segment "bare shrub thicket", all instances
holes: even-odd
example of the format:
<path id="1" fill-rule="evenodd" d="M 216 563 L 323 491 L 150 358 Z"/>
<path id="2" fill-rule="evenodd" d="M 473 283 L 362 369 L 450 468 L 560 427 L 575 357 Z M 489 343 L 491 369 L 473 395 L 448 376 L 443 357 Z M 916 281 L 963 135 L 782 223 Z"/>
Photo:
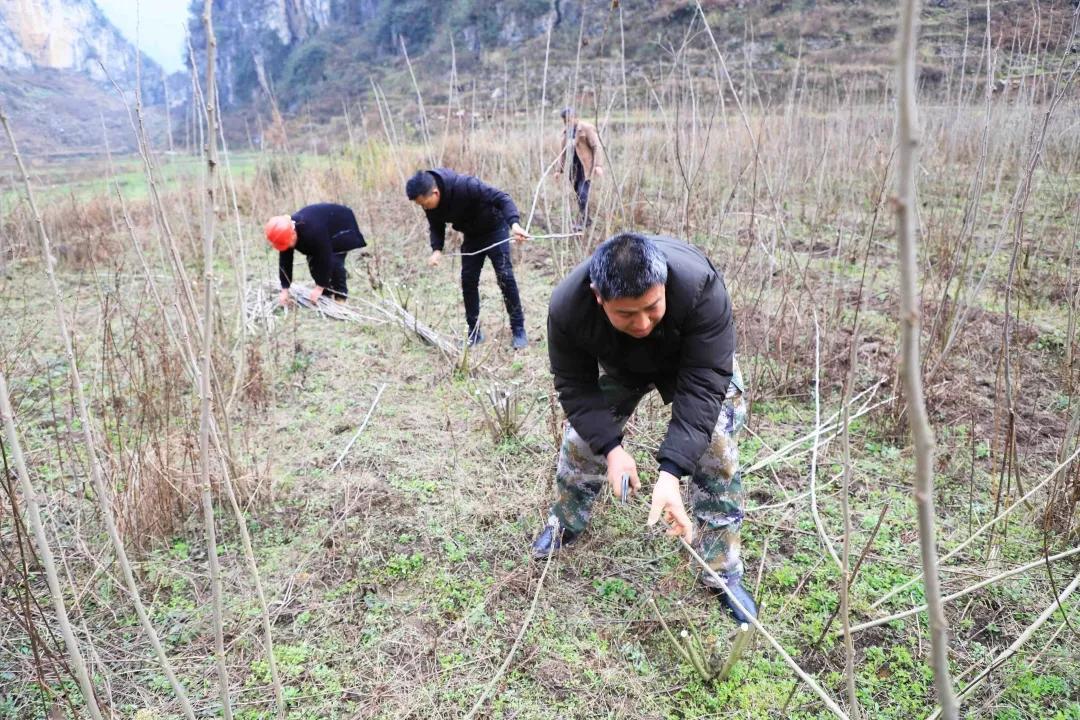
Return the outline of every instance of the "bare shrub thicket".
<path id="1" fill-rule="evenodd" d="M 435 161 L 488 179 L 512 193 L 531 232 L 564 233 L 574 220 L 565 178 L 552 175 L 561 124 L 551 109 L 570 103 L 598 127 L 607 153 L 606 174 L 594 183 L 595 221 L 582 237 L 536 240 L 515 253 L 541 303 L 548 288 L 611 233 L 627 228 L 678 235 L 705 249 L 724 271 L 736 310 L 743 365 L 754 400 L 809 399 L 816 384 L 824 404 L 843 396 L 869 403 L 860 392 L 882 381 L 882 397 L 899 395 L 895 235 L 888 218 L 896 170 L 893 93 L 875 80 L 826 81 L 798 65 L 785 83 L 758 87 L 752 68 L 740 62 L 729 79 L 697 14 L 665 62 L 628 71 L 618 57 L 551 74 L 550 82 L 537 86 L 543 56 L 498 98 L 474 90 L 419 94 L 410 85 L 388 95 L 375 85 L 362 105 L 349 105 L 349 130 L 327 154 L 237 151 L 211 175 L 213 193 L 193 182 L 165 183 L 153 147 L 142 155 L 149 197 L 130 203 L 113 183 L 108 197 L 52 202 L 43 210 L 76 323 L 76 342 L 111 503 L 126 544 L 139 555 L 191 529 L 202 478 L 236 513 L 205 508 L 229 544 L 274 489 L 264 470 L 275 459 L 275 441 L 260 430 L 277 402 L 291 403 L 305 357 L 292 315 L 271 335 L 248 327 L 242 312 L 248 286 L 275 278 L 276 257 L 260 238 L 263 218 L 321 200 L 352 205 L 372 246 L 364 270 L 355 265 L 350 287 L 378 292 L 426 282 L 419 267 L 428 237 L 421 216 L 404 199 L 401 179 Z M 965 72 L 958 57 L 940 83 L 922 88 L 920 165 L 916 169 L 924 369 L 931 425 L 970 428 L 970 438 L 987 440 L 988 463 L 1007 468 L 978 499 L 999 514 L 1058 460 L 1074 457 L 1080 415 L 1071 396 L 1077 372 L 1074 324 L 1063 334 L 1036 315 L 1037 308 L 1076 308 L 1079 292 L 1074 248 L 1080 219 L 1075 183 L 1080 157 L 1075 72 L 1024 73 L 1036 56 L 972 38 Z M 86 495 L 86 451 L 77 437 L 71 389 L 55 350 L 56 328 L 46 319 L 35 329 L 50 357 L 26 359 L 30 334 L 8 329 L 0 363 L 7 372 L 28 454 L 68 572 L 84 592 L 85 644 L 122 642 L 93 580 L 111 564 L 99 519 Z M 66 676 L 62 645 L 51 635 L 32 553 L 4 553 L 5 570 L 34 592 L 2 597 L 22 604 L 21 621 L 4 625 L 2 640 L 37 648 L 36 660 L 18 665 L 16 682 L 25 689 Z M 0 262 L 40 271 L 33 219 L 20 201 L 0 216 Z M 1075 534 L 1078 473 L 1067 468 L 1046 501 L 1047 549 L 1055 552 Z M 493 440 L 526 436 L 533 406 L 514 390 L 479 398 Z M 113 701 L 137 702 L 149 677 L 146 668 L 123 671 L 101 649 L 89 659 L 92 677 L 108 678 Z M 185 650 L 185 677 L 207 703 L 213 643 L 201 630 L 176 642 Z M 259 569 L 232 551 L 222 559 L 226 593 L 253 607 Z M 944 543 L 966 537 L 972 511 L 950 496 L 938 505 Z M 408 310 L 417 320 L 450 332 L 456 312 L 418 293 Z M 230 643 L 234 693 L 271 707 L 270 693 L 239 689 L 242 663 L 257 661 L 260 650 Z M 776 469 L 770 490 L 801 498 L 807 477 L 789 463 Z M 209 598 L 202 558 L 189 587 L 160 589 L 162 594 Z M 4 522 L 0 534 L 4 548 L 30 548 L 25 528 Z M 889 427 L 898 439 L 906 423 L 907 405 L 894 399 Z M 1002 407 L 1008 368 L 1014 391 L 1034 400 Z M 980 552 L 999 553 L 1008 539 L 1006 522 Z M 870 478 L 845 478 L 855 508 Z M 274 123 L 282 149 L 302 129 Z M 938 471 L 954 472 L 957 452 L 941 451 Z M 958 643 L 954 661 L 969 666 L 979 660 Z M 820 463 L 837 461 L 823 440 Z M 1000 313 L 1010 287 L 1019 299 Z M 1006 325 L 1014 341 L 1007 352 L 1001 340 Z M 212 398 L 200 423 L 200 395 Z M 418 83 L 434 82 L 417 64 Z M 271 624 L 263 604 L 267 648 Z M 1034 200 L 1019 204 L 1022 186 Z"/>

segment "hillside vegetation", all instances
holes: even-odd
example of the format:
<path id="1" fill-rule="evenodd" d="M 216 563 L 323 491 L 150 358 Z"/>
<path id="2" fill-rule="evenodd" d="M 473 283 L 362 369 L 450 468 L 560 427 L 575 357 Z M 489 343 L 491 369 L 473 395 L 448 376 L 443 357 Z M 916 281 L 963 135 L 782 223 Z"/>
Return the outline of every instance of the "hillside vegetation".
<path id="1" fill-rule="evenodd" d="M 457 93 L 505 91 L 516 107 L 539 102 L 539 73 L 547 58 L 551 87 L 576 84 L 598 93 L 602 86 L 621 84 L 624 57 L 628 82 L 643 90 L 652 75 L 678 64 L 712 76 L 715 58 L 693 2 L 636 0 L 573 2 L 566 0 L 461 0 L 439 4 L 420 0 L 383 0 L 333 8 L 322 23 L 292 18 L 292 40 L 286 42 L 243 3 L 232 4 L 219 14 L 220 69 L 226 101 L 267 110 L 266 90 L 272 90 L 284 111 L 340 114 L 343 101 L 371 101 L 372 82 L 403 102 L 412 96 L 411 80 L 403 61 L 404 44 L 429 103 L 446 103 L 452 68 L 457 67 Z M 712 33 L 741 92 L 749 99 L 786 93 L 796 72 L 821 91 L 879 93 L 891 84 L 898 5 L 882 0 L 855 3 L 843 1 L 754 2 L 703 0 Z M 981 79 L 978 49 L 987 29 L 1000 52 L 1022 54 L 1032 61 L 1020 73 L 1044 73 L 1068 47 L 1070 4 L 1045 3 L 1035 15 L 1028 3 L 1015 0 L 990 5 L 972 0 L 940 0 L 925 7 L 919 61 L 925 85 L 943 91 L 952 72 Z M 190 26 L 197 48 L 203 45 L 201 24 L 195 16 Z M 266 86 L 259 81 L 259 64 Z"/>

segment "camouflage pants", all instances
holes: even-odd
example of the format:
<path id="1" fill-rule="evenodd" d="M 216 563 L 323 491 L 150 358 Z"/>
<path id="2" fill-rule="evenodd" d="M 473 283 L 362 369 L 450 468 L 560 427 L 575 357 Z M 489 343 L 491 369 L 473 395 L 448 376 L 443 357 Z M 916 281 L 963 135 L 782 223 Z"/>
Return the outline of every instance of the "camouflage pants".
<path id="1" fill-rule="evenodd" d="M 743 569 L 740 549 L 740 530 L 744 515 L 745 497 L 738 459 L 737 436 L 745 424 L 746 408 L 743 397 L 743 381 L 736 361 L 732 379 L 709 445 L 692 474 L 690 484 L 690 499 L 692 514 L 696 522 L 695 535 L 696 550 L 719 575 L 742 575 Z M 567 531 L 577 534 L 585 529 L 590 518 L 592 505 L 606 483 L 607 458 L 593 452 L 571 425 L 567 422 L 559 457 L 556 479 L 558 498 L 550 511 Z M 609 376 L 601 375 L 600 387 L 622 429 L 639 402 L 653 387 L 630 388 L 619 383 Z M 715 584 L 704 574 L 701 580 L 707 585 Z"/>

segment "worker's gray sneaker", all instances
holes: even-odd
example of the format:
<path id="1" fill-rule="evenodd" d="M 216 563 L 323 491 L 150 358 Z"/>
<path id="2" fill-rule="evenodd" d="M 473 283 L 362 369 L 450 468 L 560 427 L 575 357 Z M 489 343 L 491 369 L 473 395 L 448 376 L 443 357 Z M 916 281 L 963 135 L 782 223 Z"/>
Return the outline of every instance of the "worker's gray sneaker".
<path id="1" fill-rule="evenodd" d="M 519 328 L 514 330 L 513 329 L 511 346 L 515 349 L 523 349 L 527 347 L 528 343 L 528 339 L 524 328 Z"/>

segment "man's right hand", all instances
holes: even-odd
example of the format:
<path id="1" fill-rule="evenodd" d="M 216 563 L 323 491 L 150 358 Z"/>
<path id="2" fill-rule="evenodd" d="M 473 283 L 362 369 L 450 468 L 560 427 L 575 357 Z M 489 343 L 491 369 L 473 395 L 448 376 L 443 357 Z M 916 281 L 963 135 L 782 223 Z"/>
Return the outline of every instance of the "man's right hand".
<path id="1" fill-rule="evenodd" d="M 439 265 L 443 254 L 441 250 L 434 250 L 428 259 L 427 264 L 433 267 Z"/>
<path id="2" fill-rule="evenodd" d="M 630 475 L 630 490 L 632 494 L 639 490 L 641 486 L 637 470 L 636 463 L 631 455 L 623 449 L 621 445 L 612 449 L 607 455 L 607 478 L 615 497 L 621 499 L 621 479 L 624 474 Z"/>
<path id="3" fill-rule="evenodd" d="M 279 303 L 282 307 L 286 307 L 290 305 L 292 301 L 290 291 L 287 289 L 282 289 L 279 294 Z"/>
<path id="4" fill-rule="evenodd" d="M 663 517 L 669 527 L 667 534 L 672 537 L 681 536 L 688 543 L 693 541 L 694 531 L 694 526 L 687 513 L 681 495 L 679 478 L 664 471 L 660 471 L 653 492 L 650 511 L 647 521 L 647 526 L 653 526 Z"/>

